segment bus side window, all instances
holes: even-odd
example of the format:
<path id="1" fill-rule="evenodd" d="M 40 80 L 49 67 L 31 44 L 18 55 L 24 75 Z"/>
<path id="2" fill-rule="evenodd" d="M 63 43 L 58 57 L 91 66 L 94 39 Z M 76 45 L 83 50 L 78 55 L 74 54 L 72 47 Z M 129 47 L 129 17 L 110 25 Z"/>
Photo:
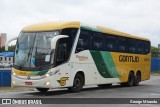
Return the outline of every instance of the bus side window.
<path id="1" fill-rule="evenodd" d="M 94 32 L 93 35 L 93 40 L 92 44 L 93 46 L 93 50 L 97 50 L 102 51 L 103 49 L 103 42 L 104 38 L 103 40 L 103 35 L 99 33 Z"/>
<path id="2" fill-rule="evenodd" d="M 136 50 L 137 49 L 136 46 L 136 40 L 131 38 L 128 38 L 128 46 L 129 44 L 128 48 L 128 52 L 131 53 L 137 53 Z"/>
<path id="3" fill-rule="evenodd" d="M 68 43 L 67 40 L 68 42 L 68 38 L 62 38 L 64 39 L 60 39 L 57 45 L 57 48 L 56 57 L 57 55 L 56 60 L 56 66 L 61 64 L 66 61 L 67 61 L 68 57 L 67 47 Z"/>
<path id="4" fill-rule="evenodd" d="M 142 40 L 138 40 L 137 47 L 137 53 L 140 54 L 144 54 L 144 42 Z"/>
<path id="5" fill-rule="evenodd" d="M 116 46 L 117 48 L 117 41 L 115 37 L 115 36 L 108 34 L 104 34 L 104 50 L 107 51 L 116 52 L 117 50 Z"/>
<path id="6" fill-rule="evenodd" d="M 122 37 L 118 37 L 118 46 L 117 44 L 118 48 L 118 52 L 125 52 L 123 53 L 127 52 L 127 45 L 126 38 Z"/>
<path id="7" fill-rule="evenodd" d="M 88 42 L 92 39 L 90 39 L 90 35 L 88 31 L 81 29 L 81 31 L 78 41 L 75 53 L 77 53 L 81 51 L 90 49 L 90 42 Z"/>
<path id="8" fill-rule="evenodd" d="M 150 42 L 146 41 L 148 42 L 145 42 L 145 51 L 144 49 L 145 53 L 146 54 L 150 53 Z"/>
<path id="9" fill-rule="evenodd" d="M 86 41 L 85 43 L 84 39 L 79 39 L 78 42 L 77 48 L 78 46 L 77 50 L 84 50 L 84 48 L 86 44 Z"/>
<path id="10" fill-rule="evenodd" d="M 125 52 L 125 46 L 119 46 L 119 52 Z"/>
<path id="11" fill-rule="evenodd" d="M 107 50 L 113 50 L 113 44 L 108 43 L 106 46 Z"/>
<path id="12" fill-rule="evenodd" d="M 77 33 L 78 29 L 76 28 L 65 28 L 64 30 L 63 28 L 61 34 L 63 35 L 67 35 L 70 37 L 68 39 L 69 41 L 67 45 L 67 56 L 68 54 L 67 58 L 69 59 L 72 49 L 75 39 L 75 37 Z"/>

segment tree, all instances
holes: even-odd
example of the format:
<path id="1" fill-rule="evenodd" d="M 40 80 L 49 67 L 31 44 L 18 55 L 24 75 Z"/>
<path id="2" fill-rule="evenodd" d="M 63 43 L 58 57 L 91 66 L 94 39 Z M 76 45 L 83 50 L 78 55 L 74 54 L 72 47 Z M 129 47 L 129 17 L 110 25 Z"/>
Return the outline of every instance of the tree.
<path id="1" fill-rule="evenodd" d="M 160 57 L 160 49 L 152 46 L 151 49 L 152 58 L 153 57 Z"/>
<path id="2" fill-rule="evenodd" d="M 10 47 L 9 45 L 8 51 L 10 51 L 14 52 L 16 45 L 11 45 Z"/>
<path id="3" fill-rule="evenodd" d="M 15 48 L 16 45 L 12 45 L 8 47 L 8 51 L 14 52 Z M 5 51 L 5 47 L 4 46 L 0 48 L 0 52 L 4 52 Z"/>
<path id="4" fill-rule="evenodd" d="M 5 51 L 5 47 L 4 46 L 0 48 L 0 52 L 4 52 Z"/>

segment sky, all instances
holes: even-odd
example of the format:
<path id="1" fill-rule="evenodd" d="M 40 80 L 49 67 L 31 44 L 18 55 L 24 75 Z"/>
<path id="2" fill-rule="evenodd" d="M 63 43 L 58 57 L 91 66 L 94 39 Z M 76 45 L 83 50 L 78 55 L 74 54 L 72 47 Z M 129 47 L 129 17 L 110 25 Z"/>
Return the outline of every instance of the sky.
<path id="1" fill-rule="evenodd" d="M 97 25 L 109 27 L 123 32 L 138 36 L 147 38 L 151 40 L 151 45 L 157 47 L 160 42 L 160 0 L 0 0 L 0 33 L 7 33 L 7 39 L 10 39 L 17 36 L 23 27 L 29 25 L 37 23 L 54 21 L 58 21 L 62 20 L 67 21 L 79 21 L 92 25 Z"/>

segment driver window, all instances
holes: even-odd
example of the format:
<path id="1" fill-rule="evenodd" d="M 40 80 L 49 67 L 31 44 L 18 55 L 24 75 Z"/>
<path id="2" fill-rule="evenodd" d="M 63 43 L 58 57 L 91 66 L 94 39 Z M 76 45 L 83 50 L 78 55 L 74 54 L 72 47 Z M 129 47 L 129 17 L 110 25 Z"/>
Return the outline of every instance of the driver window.
<path id="1" fill-rule="evenodd" d="M 68 55 L 67 50 L 67 39 L 61 39 L 58 44 L 57 49 L 57 53 L 56 57 L 57 55 L 56 60 L 56 65 L 59 65 L 66 61 L 67 61 L 68 57 L 67 53 Z"/>
<path id="2" fill-rule="evenodd" d="M 62 61 L 66 59 L 66 43 L 63 43 L 58 45 L 57 57 L 57 61 Z"/>

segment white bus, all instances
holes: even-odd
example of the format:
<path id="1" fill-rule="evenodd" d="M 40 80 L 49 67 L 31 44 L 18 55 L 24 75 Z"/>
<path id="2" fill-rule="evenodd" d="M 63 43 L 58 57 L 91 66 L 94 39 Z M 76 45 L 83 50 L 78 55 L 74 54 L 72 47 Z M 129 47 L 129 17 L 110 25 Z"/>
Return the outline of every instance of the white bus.
<path id="1" fill-rule="evenodd" d="M 81 23 L 77 21 L 69 22 L 65 22 L 61 21 L 59 22 L 53 22 L 37 24 L 24 27 L 17 38 L 16 47 L 14 57 L 14 65 L 12 71 L 12 85 L 15 86 L 31 87 L 35 88 L 41 92 L 45 92 L 52 88 L 57 88 L 61 87 L 66 88 L 73 92 L 77 92 L 81 91 L 84 85 L 97 85 L 101 87 L 108 86 L 112 85 L 112 83 L 120 83 L 128 86 L 139 85 L 140 81 L 150 79 L 150 62 L 151 58 L 150 49 L 150 41 L 147 39 L 134 36 L 114 30 L 107 28 L 99 26 L 89 26 Z"/>

